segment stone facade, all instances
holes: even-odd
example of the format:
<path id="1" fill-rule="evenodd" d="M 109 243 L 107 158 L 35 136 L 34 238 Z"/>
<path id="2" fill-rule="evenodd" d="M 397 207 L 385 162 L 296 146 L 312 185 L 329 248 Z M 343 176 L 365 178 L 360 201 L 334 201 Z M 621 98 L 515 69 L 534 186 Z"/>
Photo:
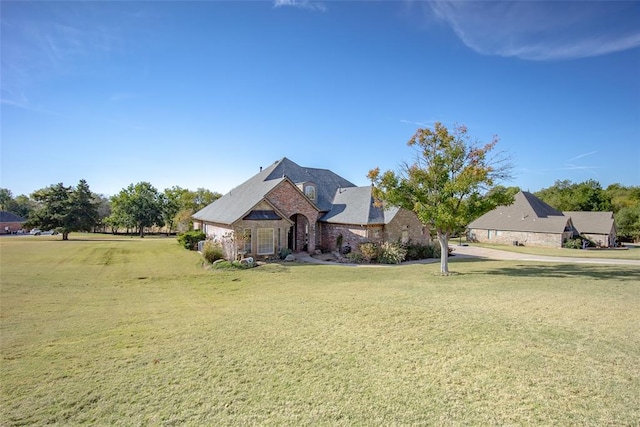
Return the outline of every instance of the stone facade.
<path id="1" fill-rule="evenodd" d="M 552 247 L 561 248 L 564 242 L 572 238 L 573 232 L 569 231 L 562 233 L 543 233 L 519 231 L 492 230 L 480 229 L 468 229 L 468 236 L 469 240 L 484 243 L 491 243 L 513 245 L 516 241 L 518 245 L 527 246 Z"/>
<path id="2" fill-rule="evenodd" d="M 395 242 L 400 241 L 404 243 L 408 241 L 413 243 L 426 244 L 431 241 L 429 231 L 426 226 L 422 224 L 414 213 L 404 209 L 401 209 L 385 227 L 383 237 L 385 241 Z"/>

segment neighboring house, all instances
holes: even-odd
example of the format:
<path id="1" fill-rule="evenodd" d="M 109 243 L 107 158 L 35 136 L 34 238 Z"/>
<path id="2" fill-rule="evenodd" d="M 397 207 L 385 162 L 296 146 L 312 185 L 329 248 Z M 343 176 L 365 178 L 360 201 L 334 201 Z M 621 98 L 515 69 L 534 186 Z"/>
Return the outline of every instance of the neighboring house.
<path id="1" fill-rule="evenodd" d="M 554 247 L 562 247 L 566 241 L 576 236 L 581 235 L 603 246 L 610 246 L 615 244 L 616 233 L 612 212 L 561 212 L 547 204 L 529 192 L 520 192 L 515 195 L 514 203 L 508 206 L 500 206 L 468 224 L 467 236 L 471 241 L 515 245 Z"/>
<path id="2" fill-rule="evenodd" d="M 562 213 L 566 216 L 571 217 L 574 226 L 580 235 L 590 240 L 600 247 L 609 247 L 616 246 L 617 242 L 617 230 L 615 224 L 613 212 L 593 212 L 567 211 Z"/>
<path id="3" fill-rule="evenodd" d="M 287 158 L 283 158 L 260 172 L 222 197 L 193 215 L 194 228 L 203 230 L 210 239 L 221 240 L 226 237 L 235 236 L 239 251 L 247 255 L 266 257 L 277 254 L 282 250 L 288 249 L 294 252 L 320 250 L 329 251 L 349 246 L 356 251 L 359 244 L 366 241 L 410 241 L 423 244 L 430 240 L 429 233 L 412 212 L 396 208 L 384 209 L 375 205 L 371 187 L 358 187 L 330 170 L 302 167 Z"/>
<path id="4" fill-rule="evenodd" d="M 26 220 L 11 212 L 0 211 L 0 233 L 5 234 L 9 234 L 16 233 L 17 231 L 22 229 L 24 224 Z"/>

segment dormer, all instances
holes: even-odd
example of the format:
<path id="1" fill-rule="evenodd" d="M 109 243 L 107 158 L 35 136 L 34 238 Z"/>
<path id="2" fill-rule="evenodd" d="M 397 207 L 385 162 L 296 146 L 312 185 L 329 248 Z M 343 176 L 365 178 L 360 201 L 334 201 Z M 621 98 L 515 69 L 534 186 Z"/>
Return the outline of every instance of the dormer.
<path id="1" fill-rule="evenodd" d="M 313 202 L 317 202 L 317 187 L 315 183 L 308 181 L 309 182 L 298 183 L 297 185 L 307 198 Z"/>

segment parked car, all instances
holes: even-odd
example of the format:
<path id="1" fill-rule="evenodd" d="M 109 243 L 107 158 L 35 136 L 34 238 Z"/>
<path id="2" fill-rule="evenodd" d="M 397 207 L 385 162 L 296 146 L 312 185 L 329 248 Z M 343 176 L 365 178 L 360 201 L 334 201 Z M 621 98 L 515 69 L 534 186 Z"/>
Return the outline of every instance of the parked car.
<path id="1" fill-rule="evenodd" d="M 35 228 L 31 230 L 29 234 L 32 235 L 40 235 L 42 234 L 42 230 L 38 229 L 39 228 Z"/>

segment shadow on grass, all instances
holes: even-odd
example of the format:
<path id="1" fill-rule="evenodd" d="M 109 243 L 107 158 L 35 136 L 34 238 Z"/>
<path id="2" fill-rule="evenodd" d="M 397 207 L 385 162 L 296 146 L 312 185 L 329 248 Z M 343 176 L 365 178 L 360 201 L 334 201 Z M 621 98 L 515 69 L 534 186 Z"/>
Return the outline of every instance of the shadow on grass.
<path id="1" fill-rule="evenodd" d="M 510 265 L 505 267 L 490 267 L 484 268 L 474 271 L 468 271 L 467 273 L 516 277 L 534 277 L 555 278 L 559 279 L 581 277 L 598 280 L 611 280 L 640 282 L 640 268 L 623 266 L 574 264 L 565 263 L 553 264 L 523 264 Z M 475 262 L 469 260 L 465 262 Z"/>

